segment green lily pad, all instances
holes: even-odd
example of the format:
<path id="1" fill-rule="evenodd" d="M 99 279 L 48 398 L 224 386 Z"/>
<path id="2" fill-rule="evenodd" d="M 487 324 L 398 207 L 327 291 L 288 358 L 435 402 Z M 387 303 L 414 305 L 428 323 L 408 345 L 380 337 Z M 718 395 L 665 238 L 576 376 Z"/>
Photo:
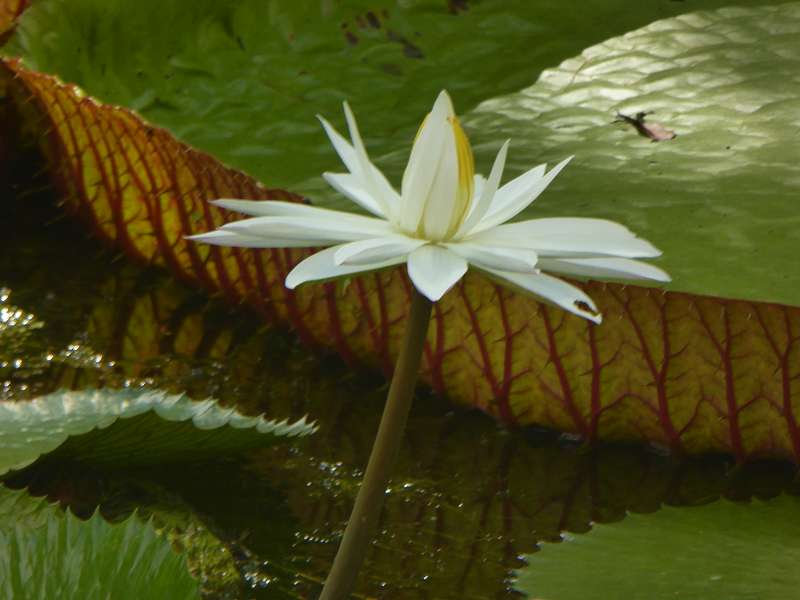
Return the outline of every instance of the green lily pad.
<path id="1" fill-rule="evenodd" d="M 704 506 L 685 508 L 666 507 L 653 514 L 632 514 L 616 524 L 596 524 L 588 535 L 567 535 L 561 543 L 544 545 L 538 553 L 526 556 L 530 565 L 517 572 L 516 588 L 531 598 L 546 600 L 575 600 L 589 598 L 602 598 L 606 600 L 662 600 L 678 598 L 712 600 L 781 600 L 796 596 L 800 578 L 796 567 L 800 554 L 800 501 L 792 496 L 782 496 L 768 502 L 756 501 L 748 505 L 722 500 Z"/>
<path id="2" fill-rule="evenodd" d="M 83 521 L 41 498 L 34 498 L 22 491 L 13 491 L 0 485 L 0 571 L 0 595 L 5 598 L 57 598 L 65 600 L 168 598 L 177 600 L 200 597 L 198 583 L 189 574 L 185 559 L 176 553 L 165 538 L 158 535 L 151 524 L 144 522 L 134 514 L 123 522 L 111 525 L 96 512 L 88 521 Z"/>
<path id="3" fill-rule="evenodd" d="M 494 149 L 504 138 L 513 138 L 509 155 L 512 174 L 544 161 L 552 164 L 573 153 L 576 158 L 543 196 L 521 216 L 528 218 L 570 214 L 621 220 L 665 251 L 660 263 L 674 278 L 666 289 L 730 298 L 800 305 L 800 160 L 800 2 L 771 7 L 722 9 L 664 20 L 590 48 L 541 75 L 538 83 L 520 92 L 486 101 L 465 118 L 467 127 L 483 145 L 479 154 L 486 166 Z M 656 143 L 640 135 L 630 124 L 613 123 L 617 112 L 630 116 L 642 111 L 655 111 L 644 120 L 674 131 L 678 137 Z"/>
<path id="4" fill-rule="evenodd" d="M 27 402 L 0 402 L 0 475 L 23 468 L 56 449 L 61 458 L 66 457 L 92 464 L 123 464 L 127 466 L 211 457 L 268 443 L 276 438 L 306 435 L 314 431 L 315 427 L 304 419 L 292 423 L 245 416 L 230 408 L 223 408 L 212 400 L 195 402 L 183 395 L 169 395 L 163 392 L 147 390 L 91 390 L 58 392 Z"/>
<path id="5" fill-rule="evenodd" d="M 588 46 L 658 19 L 692 10 L 725 6 L 730 0 L 651 0 L 637 4 L 626 0 L 539 2 L 520 0 L 447 2 L 443 0 L 361 0 L 345 2 L 243 0 L 235 3 L 212 0 L 140 0 L 37 0 L 22 17 L 17 34 L 4 53 L 21 55 L 29 67 L 54 74 L 79 85 L 95 98 L 132 108 L 182 139 L 253 175 L 272 187 L 290 187 L 339 165 L 314 115 L 341 116 L 341 101 L 349 98 L 359 117 L 373 156 L 380 156 L 409 141 L 437 92 L 446 86 L 453 94 L 461 112 L 486 99 L 518 90 L 534 82 L 539 72 Z"/>
<path id="6" fill-rule="evenodd" d="M 184 139 L 275 186 L 289 186 L 323 203 L 340 202 L 317 176 L 339 164 L 312 115 L 318 112 L 337 117 L 341 99 L 351 99 L 373 155 L 395 178 L 403 167 L 413 130 L 439 88 L 450 88 L 461 112 L 485 100 L 465 119 L 484 171 L 503 137 L 513 137 L 509 175 L 537 163 L 575 154 L 576 160 L 525 217 L 573 214 L 622 220 L 664 250 L 662 265 L 674 277 L 667 289 L 730 298 L 800 305 L 800 270 L 792 256 L 800 244 L 799 187 L 800 109 L 800 4 L 723 9 L 662 20 L 590 48 L 545 74 L 531 87 L 509 94 L 534 82 L 542 68 L 590 44 L 679 11 L 718 7 L 725 2 L 652 2 L 633 8 L 627 2 L 545 5 L 529 2 L 463 4 L 420 1 L 398 7 L 392 2 L 363 2 L 340 5 L 299 2 L 289 6 L 251 0 L 229 4 L 210 1 L 158 4 L 159 20 L 150 19 L 157 1 L 43 0 L 28 10 L 7 53 L 22 55 L 27 64 L 77 83 L 98 98 L 130 107 Z M 677 138 L 653 144 L 628 125 L 613 123 L 616 112 L 656 111 L 647 118 L 677 133 Z"/>

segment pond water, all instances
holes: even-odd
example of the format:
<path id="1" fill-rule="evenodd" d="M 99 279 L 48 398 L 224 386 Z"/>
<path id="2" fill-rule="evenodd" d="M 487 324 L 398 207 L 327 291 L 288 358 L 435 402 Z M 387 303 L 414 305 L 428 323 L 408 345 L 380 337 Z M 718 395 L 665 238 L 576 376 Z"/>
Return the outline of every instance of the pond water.
<path id="1" fill-rule="evenodd" d="M 245 310 L 224 305 L 176 282 L 163 272 L 134 266 L 87 237 L 84 230 L 61 214 L 45 184 L 11 188 L 17 198 L 0 203 L 5 230 L 0 239 L 0 310 L 15 315 L 0 332 L 0 394 L 4 400 L 23 401 L 60 388 L 147 386 L 215 398 L 246 413 L 293 419 L 309 414 L 320 430 L 307 438 L 200 463 L 163 460 L 113 469 L 82 454 L 80 448 L 107 443 L 108 432 L 87 433 L 5 483 L 59 500 L 79 515 L 90 516 L 97 506 L 108 519 L 119 520 L 135 509 L 165 524 L 179 523 L 179 542 L 188 552 L 210 598 L 310 598 L 319 590 L 347 518 L 381 413 L 385 385 L 382 377 L 346 368 L 336 357 L 316 355 L 283 330 L 266 326 Z M 745 500 L 798 492 L 794 466 L 772 462 L 737 468 L 727 457 L 679 459 L 645 448 L 599 446 L 590 448 L 547 431 L 505 431 L 484 415 L 456 408 L 423 390 L 417 397 L 376 540 L 360 578 L 360 598 L 501 599 L 518 597 L 510 580 L 539 542 L 558 540 L 561 532 L 587 533 L 593 524 L 620 521 L 628 512 L 651 513 L 663 505 L 688 506 L 723 498 Z"/>

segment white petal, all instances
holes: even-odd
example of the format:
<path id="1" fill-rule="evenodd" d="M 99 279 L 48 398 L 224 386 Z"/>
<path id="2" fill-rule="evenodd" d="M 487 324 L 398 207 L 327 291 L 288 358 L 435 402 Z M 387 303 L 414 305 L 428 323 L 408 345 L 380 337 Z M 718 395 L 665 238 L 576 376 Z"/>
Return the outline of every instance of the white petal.
<path id="1" fill-rule="evenodd" d="M 588 259 L 542 259 L 538 265 L 542 270 L 571 275 L 584 276 L 592 278 L 638 279 L 648 279 L 663 282 L 668 282 L 672 280 L 665 271 L 651 264 L 623 258 L 590 258 Z"/>
<path id="2" fill-rule="evenodd" d="M 345 102 L 345 111 L 351 135 L 354 137 L 355 147 L 348 142 L 324 117 L 317 115 L 335 149 L 352 176 L 352 184 L 356 184 L 369 196 L 369 200 L 364 200 L 362 195 L 357 198 L 352 196 L 343 190 L 339 190 L 371 212 L 380 216 L 388 216 L 399 204 L 399 196 L 388 182 L 383 174 L 371 162 L 368 157 L 349 106 Z M 337 189 L 337 185 L 331 184 Z"/>
<path id="3" fill-rule="evenodd" d="M 535 186 L 544 176 L 547 164 L 541 164 L 524 173 L 500 187 L 494 198 L 491 206 L 492 212 L 502 209 L 511 201 Z"/>
<path id="4" fill-rule="evenodd" d="M 360 165 L 356 155 L 356 152 L 352 145 L 323 117 L 321 115 L 317 115 L 334 148 L 344 164 L 350 172 L 358 176 L 361 175 Z"/>
<path id="5" fill-rule="evenodd" d="M 479 198 L 482 193 L 487 180 L 482 174 L 476 173 L 473 178 L 473 193 L 475 198 Z M 475 204 L 474 202 L 470 210 L 474 210 Z"/>
<path id="6" fill-rule="evenodd" d="M 591 298 L 578 288 L 560 279 L 543 274 L 526 274 L 495 270 L 487 270 L 487 272 L 504 282 L 540 297 L 570 312 L 599 324 L 602 320 Z M 583 307 L 584 304 L 588 309 Z"/>
<path id="7" fill-rule="evenodd" d="M 523 248 L 494 247 L 465 242 L 445 244 L 447 248 L 466 259 L 469 263 L 479 268 L 531 273 L 536 271 L 538 256 L 534 251 Z"/>
<path id="8" fill-rule="evenodd" d="M 328 184 L 336 190 L 363 208 L 379 217 L 387 218 L 387 216 L 381 203 L 375 199 L 374 195 L 365 187 L 363 180 L 352 174 L 340 174 L 325 172 L 322 176 Z"/>
<path id="9" fill-rule="evenodd" d="M 345 116 L 357 159 L 361 170 L 360 176 L 367 185 L 367 189 L 375 196 L 388 214 L 386 216 L 390 215 L 399 208 L 399 196 L 383 174 L 370 160 L 361 136 L 354 115 L 346 101 L 344 107 Z"/>
<path id="10" fill-rule="evenodd" d="M 484 218 L 474 227 L 473 232 L 482 231 L 508 221 L 530 205 L 552 181 L 573 157 L 569 157 L 554 167 L 542 177 L 537 178 L 524 189 L 519 185 L 520 191 L 513 194 L 507 190 L 505 186 L 497 191 L 495 195 L 496 200 L 492 204 Z"/>
<path id="11" fill-rule="evenodd" d="M 347 264 L 356 265 L 390 260 L 396 257 L 406 257 L 411 251 L 428 242 L 424 240 L 416 239 L 397 234 L 378 238 L 372 238 L 353 242 L 339 246 L 339 249 L 335 255 L 334 260 L 337 264 Z"/>
<path id="12" fill-rule="evenodd" d="M 353 218 L 353 215 L 331 211 L 337 215 L 344 216 L 326 217 L 259 217 L 232 222 L 222 226 L 221 230 L 239 233 L 247 236 L 271 238 L 294 241 L 294 247 L 327 245 L 374 237 L 380 237 L 392 233 L 392 229 L 386 221 L 364 217 Z"/>
<path id="13" fill-rule="evenodd" d="M 452 106 L 445 92 L 441 92 L 432 109 L 422 124 L 412 148 L 408 163 L 403 176 L 401 190 L 401 205 L 398 215 L 399 225 L 405 231 L 414 233 L 419 225 L 441 157 L 445 137 L 449 129 L 447 117 L 452 115 Z"/>
<path id="14" fill-rule="evenodd" d="M 454 109 L 451 98 L 450 97 L 446 90 L 442 90 L 437 96 L 432 109 L 431 114 L 443 119 L 455 116 Z"/>
<path id="15" fill-rule="evenodd" d="M 471 230 L 487 213 L 498 188 L 505 164 L 509 144 L 511 140 L 507 140 L 500 149 L 494 163 L 489 177 L 485 184 L 481 186 L 480 192 L 476 187 L 474 194 L 474 201 L 469 214 L 459 229 L 458 235 L 464 235 Z"/>
<path id="16" fill-rule="evenodd" d="M 334 255 L 341 246 L 335 246 L 316 253 L 302 261 L 287 275 L 285 282 L 286 288 L 293 289 L 306 282 L 328 280 L 360 273 L 386 268 L 403 262 L 403 257 L 398 257 L 392 260 L 376 263 L 357 265 L 339 265 L 334 262 Z"/>
<path id="17" fill-rule="evenodd" d="M 458 198 L 459 174 L 459 167 L 455 137 L 450 126 L 444 136 L 440 154 L 438 158 L 438 166 L 435 172 L 427 194 L 428 200 L 424 208 L 422 218 L 422 228 L 425 236 L 431 239 L 442 239 L 449 229 L 455 211 Z"/>
<path id="18" fill-rule="evenodd" d="M 357 155 L 366 156 L 366 151 L 354 115 L 347 102 L 345 101 L 343 105 L 346 120 L 352 143 Z"/>
<path id="19" fill-rule="evenodd" d="M 461 279 L 466 272 L 468 267 L 466 260 L 445 248 L 429 244 L 419 247 L 408 255 L 408 273 L 416 288 L 424 295 L 432 301 L 437 301 L 454 285 Z"/>
<path id="20" fill-rule="evenodd" d="M 294 241 L 276 238 L 270 238 L 270 239 L 244 235 L 228 231 L 216 230 L 210 232 L 189 236 L 183 238 L 191 241 L 221 246 L 241 247 L 250 248 L 274 248 L 290 247 L 298 245 Z"/>
<path id="21" fill-rule="evenodd" d="M 555 217 L 526 220 L 498 226 L 492 231 L 514 232 L 519 235 L 540 237 L 545 236 L 607 236 L 636 237 L 634 233 L 620 223 L 604 219 L 572 217 Z"/>
<path id="22" fill-rule="evenodd" d="M 502 225 L 468 236 L 467 241 L 486 245 L 530 248 L 537 252 L 541 258 L 588 258 L 610 256 L 637 258 L 660 256 L 661 252 L 649 242 L 638 237 L 622 225 L 611 221 L 599 219 L 565 218 L 531 220 Z"/>
<path id="23" fill-rule="evenodd" d="M 360 215 L 318 207 L 304 203 L 269 200 L 218 199 L 209 201 L 213 205 L 240 213 L 255 216 L 294 217 L 327 218 L 354 217 L 358 219 L 366 218 Z"/>

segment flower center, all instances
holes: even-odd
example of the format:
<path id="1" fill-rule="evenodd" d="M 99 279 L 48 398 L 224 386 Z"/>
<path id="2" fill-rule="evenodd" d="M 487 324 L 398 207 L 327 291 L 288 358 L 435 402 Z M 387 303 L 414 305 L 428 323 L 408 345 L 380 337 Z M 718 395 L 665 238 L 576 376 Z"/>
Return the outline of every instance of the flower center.
<path id="1" fill-rule="evenodd" d="M 437 159 L 436 173 L 426 199 L 422 217 L 418 224 L 416 236 L 434 241 L 445 241 L 452 238 L 468 215 L 474 192 L 474 159 L 471 147 L 466 135 L 456 116 L 447 116 L 448 132 L 441 152 Z"/>
<path id="2" fill-rule="evenodd" d="M 448 231 L 447 237 L 453 236 L 468 214 L 474 194 L 474 158 L 470 143 L 460 123 L 456 117 L 449 117 L 449 121 L 453 130 L 455 141 L 458 170 L 457 196 L 454 213 L 454 218 Z"/>

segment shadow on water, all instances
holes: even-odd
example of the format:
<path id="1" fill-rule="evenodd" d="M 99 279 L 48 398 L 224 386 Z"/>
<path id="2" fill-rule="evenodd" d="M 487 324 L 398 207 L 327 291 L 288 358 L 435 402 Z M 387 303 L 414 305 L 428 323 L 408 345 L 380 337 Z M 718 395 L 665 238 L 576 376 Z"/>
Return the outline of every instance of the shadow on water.
<path id="1" fill-rule="evenodd" d="M 75 439 L 5 483 L 57 499 L 81 516 L 90 516 L 97 506 L 112 521 L 137 510 L 185 533 L 198 526 L 215 540 L 218 560 L 198 549 L 193 566 L 204 578 L 209 598 L 313 598 L 330 562 L 351 506 L 380 415 L 385 387 L 380 378 L 346 369 L 337 359 L 313 357 L 286 332 L 268 328 L 246 311 L 228 307 L 180 285 L 161 272 L 135 267 L 88 239 L 81 228 L 60 216 L 45 192 L 0 203 L 4 231 L 0 239 L 0 308 L 6 316 L 0 329 L 0 396 L 18 402 L 61 388 L 153 386 L 202 398 L 212 396 L 247 413 L 294 419 L 306 414 L 319 423 L 320 431 L 305 439 L 199 464 L 154 464 L 111 470 L 88 459 L 76 460 Z M 479 413 L 456 410 L 426 392 L 419 393 L 376 539 L 360 582 L 363 598 L 458 599 L 512 598 L 508 575 L 540 541 L 558 539 L 560 531 L 586 532 L 592 523 L 621 520 L 627 511 L 652 512 L 665 503 L 678 506 L 700 504 L 724 496 L 732 499 L 767 498 L 796 489 L 795 467 L 775 462 L 736 468 L 726 457 L 681 460 L 641 448 L 603 446 L 589 449 L 542 431 L 507 432 Z M 176 542 L 191 546 L 193 538 L 185 536 Z"/>

